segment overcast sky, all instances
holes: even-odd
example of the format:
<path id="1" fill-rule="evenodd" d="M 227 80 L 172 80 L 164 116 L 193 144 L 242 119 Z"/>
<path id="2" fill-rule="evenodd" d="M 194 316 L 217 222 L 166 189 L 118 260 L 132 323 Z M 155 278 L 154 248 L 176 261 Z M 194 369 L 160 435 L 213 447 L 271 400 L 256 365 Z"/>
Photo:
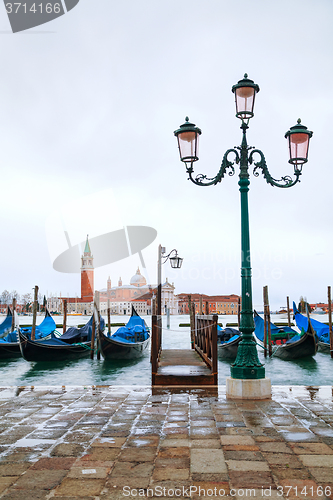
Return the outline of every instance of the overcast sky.
<path id="1" fill-rule="evenodd" d="M 292 172 L 284 133 L 299 119 L 314 133 L 301 181 L 293 188 L 284 190 L 269 186 L 262 177 L 252 177 L 249 196 L 254 306 L 262 305 L 262 287 L 268 284 L 271 307 L 284 306 L 287 295 L 297 302 L 302 294 L 311 302 L 327 301 L 327 285 L 333 285 L 331 204 L 332 180 L 331 128 L 333 119 L 332 81 L 333 5 L 331 0 L 240 0 L 233 2 L 226 0 L 81 0 L 73 10 L 52 22 L 25 32 L 12 34 L 4 7 L 0 6 L 1 77 L 0 81 L 1 173 L 1 290 L 8 289 L 26 293 L 37 283 L 42 294 L 80 295 L 80 275 L 55 272 L 52 267 L 54 259 L 68 247 L 64 234 L 67 229 L 72 244 L 130 225 L 151 226 L 157 230 L 157 238 L 143 253 L 149 281 L 156 283 L 157 246 L 160 242 L 169 251 L 176 247 L 184 260 L 183 269 L 171 272 L 168 262 L 163 267 L 163 275 L 175 283 L 176 293 L 189 292 L 220 294 L 240 293 L 240 206 L 237 175 L 225 178 L 217 187 L 200 188 L 188 181 L 184 166 L 180 161 L 174 132 L 187 116 L 201 128 L 200 159 L 195 166 L 196 172 L 213 176 L 218 172 L 224 151 L 241 143 L 240 121 L 235 118 L 234 97 L 230 89 L 246 72 L 260 87 L 248 135 L 248 143 L 264 152 L 272 176 L 277 179 Z M 96 269 L 95 288 L 105 287 L 109 274 L 114 286 L 120 276 L 126 285 L 141 263 L 137 254 L 124 260 Z"/>

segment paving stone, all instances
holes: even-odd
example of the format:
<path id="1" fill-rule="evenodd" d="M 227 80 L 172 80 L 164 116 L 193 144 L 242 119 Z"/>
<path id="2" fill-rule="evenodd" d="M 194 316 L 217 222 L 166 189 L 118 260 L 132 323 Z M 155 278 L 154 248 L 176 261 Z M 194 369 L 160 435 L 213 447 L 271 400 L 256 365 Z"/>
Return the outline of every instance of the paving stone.
<path id="1" fill-rule="evenodd" d="M 114 491 L 127 486 L 131 488 L 139 488 L 146 489 L 149 485 L 151 480 L 150 476 L 144 477 L 134 477 L 136 476 L 131 477 L 121 476 L 115 477 L 109 475 L 108 479 L 105 484 L 105 485 L 110 491 Z"/>
<path id="2" fill-rule="evenodd" d="M 157 448 L 151 447 L 145 448 L 124 448 L 118 457 L 118 461 L 133 462 L 152 462 L 155 460 L 157 452 Z"/>
<path id="3" fill-rule="evenodd" d="M 190 475 L 189 469 L 187 468 L 181 468 L 169 467 L 167 468 L 155 468 L 154 472 L 153 473 L 152 478 L 154 481 L 179 480 L 185 480 L 189 479 Z"/>
<path id="4" fill-rule="evenodd" d="M 112 447 L 121 448 L 124 443 L 126 442 L 126 438 L 123 437 L 119 438 L 115 438 L 109 437 L 111 438 L 99 438 L 94 441 L 91 445 L 91 447 Z"/>
<path id="5" fill-rule="evenodd" d="M 161 457 L 159 454 L 155 462 L 155 469 L 158 468 L 164 468 L 168 467 L 177 468 L 184 468 L 182 469 L 188 468 L 189 470 L 190 464 L 190 457 L 175 457 L 169 458 Z"/>
<path id="6" fill-rule="evenodd" d="M 308 469 L 302 468 L 303 469 L 297 468 L 290 468 L 283 466 L 278 466 L 270 465 L 270 469 L 271 469 L 273 475 L 276 476 L 277 480 L 277 484 L 283 479 L 312 479 L 310 473 Z"/>
<path id="7" fill-rule="evenodd" d="M 90 467 L 90 465 L 88 469 L 88 467 L 72 467 L 68 473 L 67 476 L 68 478 L 87 479 L 102 479 L 106 478 L 111 468 L 109 467 Z"/>
<path id="8" fill-rule="evenodd" d="M 131 462 L 118 462 L 115 466 L 111 473 L 111 477 L 150 477 L 152 473 L 154 467 L 153 463 L 143 462 L 145 463 Z"/>
<path id="9" fill-rule="evenodd" d="M 120 453 L 120 448 L 105 448 L 107 447 L 98 448 L 94 447 L 87 450 L 85 455 L 83 455 L 81 459 L 87 461 L 112 461 L 116 459 Z"/>
<path id="10" fill-rule="evenodd" d="M 46 490 L 39 490 L 35 489 L 31 490 L 24 490 L 24 492 L 21 491 L 23 490 L 17 490 L 10 488 L 5 495 L 0 498 L 3 500 L 24 500 L 22 499 L 29 500 L 45 500 L 49 497 L 50 492 Z"/>
<path id="11" fill-rule="evenodd" d="M 269 467 L 267 463 L 262 461 L 240 460 L 226 460 L 226 463 L 230 471 L 269 471 Z"/>
<path id="12" fill-rule="evenodd" d="M 4 463 L 0 464 L 0 477 L 13 476 L 18 476 L 22 474 L 33 465 L 29 462 L 20 462 L 18 463 L 14 463 L 8 464 Z"/>
<path id="13" fill-rule="evenodd" d="M 294 442 L 291 446 L 291 447 L 294 453 L 300 455 L 312 454 L 321 455 L 333 455 L 333 449 L 324 443 L 300 443 L 294 444 Z"/>
<path id="14" fill-rule="evenodd" d="M 159 437 L 154 435 L 152 436 L 147 435 L 143 437 L 137 436 L 131 437 L 130 436 L 126 442 L 125 447 L 143 447 L 152 446 L 157 447 L 159 443 Z"/>
<path id="15" fill-rule="evenodd" d="M 224 451 L 224 456 L 226 461 L 231 460 L 249 460 L 260 461 L 264 460 L 264 458 L 260 452 L 246 451 L 226 451 L 224 448 L 223 453 Z"/>
<path id="16" fill-rule="evenodd" d="M 105 483 L 105 479 L 84 479 L 82 480 L 69 478 L 65 478 L 62 482 L 60 486 L 56 489 L 54 497 L 56 498 L 61 497 L 69 497 L 71 496 L 75 498 L 87 497 L 91 496 L 93 497 L 98 495 L 103 490 Z"/>
<path id="17" fill-rule="evenodd" d="M 227 472 L 221 472 L 219 473 L 192 473 L 191 475 L 192 481 L 197 482 L 224 482 L 229 480 L 229 477 Z"/>
<path id="18" fill-rule="evenodd" d="M 259 444 L 259 446 L 260 450 L 264 452 L 277 453 L 285 453 L 289 454 L 293 452 L 293 449 L 282 442 L 263 442 Z"/>
<path id="19" fill-rule="evenodd" d="M 251 446 L 255 446 L 256 444 L 253 438 L 249 436 L 228 435 L 224 435 L 226 436 L 220 436 L 221 444 L 224 445 L 236 445 L 247 446 L 247 445 Z"/>
<path id="20" fill-rule="evenodd" d="M 191 442 L 190 439 L 182 439 L 168 438 L 161 440 L 160 444 L 161 448 L 168 447 L 189 447 Z"/>
<path id="21" fill-rule="evenodd" d="M 221 443 L 219 439 L 212 439 L 206 438 L 208 439 L 191 439 L 190 444 L 191 448 L 201 448 L 220 449 L 221 447 Z"/>
<path id="22" fill-rule="evenodd" d="M 259 447 L 255 446 L 251 446 L 231 445 L 226 445 L 228 446 L 223 446 L 223 451 L 226 452 L 232 452 L 230 451 L 238 452 L 242 451 L 246 453 L 247 452 L 260 452 L 260 451 Z"/>
<path id="23" fill-rule="evenodd" d="M 232 488 L 259 488 L 263 487 L 266 488 L 270 486 L 275 486 L 272 476 L 270 472 L 260 471 L 252 472 L 254 471 L 237 471 L 229 470 L 230 483 Z"/>
<path id="24" fill-rule="evenodd" d="M 62 496 L 60 497 L 56 496 L 57 500 L 77 500 L 77 497 L 70 496 Z M 85 497 L 80 497 L 80 500 L 95 500 L 96 498 L 97 497 L 88 496 L 83 496 Z M 49 493 L 46 499 L 49 500 Z"/>
<path id="25" fill-rule="evenodd" d="M 54 447 L 51 453 L 52 456 L 67 457 L 73 456 L 76 457 L 80 455 L 84 452 L 85 447 L 78 444 L 62 443 Z"/>
<path id="26" fill-rule="evenodd" d="M 28 489 L 41 489 L 50 490 L 58 486 L 65 477 L 69 470 L 29 470 L 15 482 L 14 488 L 23 490 Z"/>
<path id="27" fill-rule="evenodd" d="M 332 476 L 333 474 L 333 455 L 298 455 L 298 457 L 303 464 L 308 467 L 331 467 L 332 469 Z"/>
<path id="28" fill-rule="evenodd" d="M 161 458 L 171 458 L 186 457 L 190 457 L 190 448 L 188 447 L 164 447 L 166 448 L 161 448 L 158 452 L 158 457 Z"/>
<path id="29" fill-rule="evenodd" d="M 42 458 L 30 467 L 30 470 L 69 470 L 72 466 L 74 464 L 75 458 L 51 457 L 53 458 Z"/>
<path id="30" fill-rule="evenodd" d="M 268 464 L 273 465 L 280 465 L 291 468 L 302 468 L 303 466 L 302 464 L 294 454 L 280 453 L 265 453 L 264 451 L 263 455 Z"/>
<path id="31" fill-rule="evenodd" d="M 309 467 L 308 469 L 317 482 L 328 484 L 329 483 L 333 483 L 333 472 L 331 467 Z M 332 492 L 333 494 L 333 490 L 332 488 Z"/>
<path id="32" fill-rule="evenodd" d="M 0 494 L 3 492 L 16 481 L 18 477 L 11 476 L 13 477 L 0 477 Z"/>
<path id="33" fill-rule="evenodd" d="M 219 449 L 191 449 L 190 455 L 191 461 L 191 473 L 221 473 L 227 472 L 226 464 L 224 458 L 223 451 Z"/>

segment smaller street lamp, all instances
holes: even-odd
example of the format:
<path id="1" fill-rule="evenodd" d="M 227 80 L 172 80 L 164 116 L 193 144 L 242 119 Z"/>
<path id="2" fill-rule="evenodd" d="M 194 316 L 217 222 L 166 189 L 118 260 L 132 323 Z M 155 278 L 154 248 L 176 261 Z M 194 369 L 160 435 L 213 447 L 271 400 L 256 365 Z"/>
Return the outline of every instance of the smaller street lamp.
<path id="1" fill-rule="evenodd" d="M 166 248 L 159 245 L 158 250 L 158 279 L 157 302 L 157 315 L 161 315 L 162 311 L 162 285 L 161 268 L 162 264 L 165 264 L 170 259 L 170 264 L 173 269 L 180 269 L 182 265 L 183 259 L 179 257 L 176 249 L 174 249 L 166 256 Z M 162 258 L 164 260 L 162 263 Z"/>

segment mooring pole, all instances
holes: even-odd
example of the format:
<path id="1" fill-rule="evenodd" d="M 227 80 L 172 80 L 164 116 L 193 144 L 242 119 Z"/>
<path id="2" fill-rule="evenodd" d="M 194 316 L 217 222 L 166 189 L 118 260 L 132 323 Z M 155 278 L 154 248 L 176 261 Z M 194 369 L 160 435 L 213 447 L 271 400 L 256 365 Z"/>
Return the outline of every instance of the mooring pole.
<path id="1" fill-rule="evenodd" d="M 264 315 L 266 323 L 265 326 L 265 337 L 263 338 L 267 337 L 266 344 L 266 348 L 268 343 L 268 350 L 269 356 L 272 356 L 271 334 L 270 313 L 269 301 L 268 296 L 268 286 L 265 286 L 263 290 L 264 300 L 264 307 L 265 315 Z M 265 347 L 265 351 L 266 353 L 266 349 Z"/>
<path id="2" fill-rule="evenodd" d="M 66 332 L 67 328 L 67 301 L 65 298 L 63 301 L 63 335 Z"/>
<path id="3" fill-rule="evenodd" d="M 201 294 L 199 301 L 199 315 L 202 315 L 203 313 L 203 298 Z"/>
<path id="4" fill-rule="evenodd" d="M 36 319 L 37 314 L 37 310 L 38 292 L 38 287 L 36 284 L 34 291 L 34 295 L 33 312 L 33 320 L 32 325 L 31 340 L 35 340 Z"/>
<path id="5" fill-rule="evenodd" d="M 98 323 L 97 342 L 97 359 L 100 360 L 100 345 L 99 338 L 100 320 L 100 303 L 99 292 L 95 292 L 95 306 L 97 314 L 98 319 Z"/>
<path id="6" fill-rule="evenodd" d="M 16 298 L 13 298 L 12 307 L 12 317 L 11 332 L 13 332 L 15 328 L 15 319 L 16 303 Z"/>
<path id="7" fill-rule="evenodd" d="M 287 296 L 287 305 L 288 321 L 288 326 L 291 327 L 291 323 L 290 310 L 289 300 L 289 296 Z"/>
<path id="8" fill-rule="evenodd" d="M 110 305 L 110 301 L 108 298 L 107 318 L 108 316 L 108 334 L 110 337 L 111 333 L 111 316 Z"/>
<path id="9" fill-rule="evenodd" d="M 329 323 L 329 330 L 330 346 L 330 350 L 331 358 L 333 358 L 333 342 L 332 323 L 332 312 L 331 293 L 331 288 L 332 287 L 328 286 L 328 303 Z"/>

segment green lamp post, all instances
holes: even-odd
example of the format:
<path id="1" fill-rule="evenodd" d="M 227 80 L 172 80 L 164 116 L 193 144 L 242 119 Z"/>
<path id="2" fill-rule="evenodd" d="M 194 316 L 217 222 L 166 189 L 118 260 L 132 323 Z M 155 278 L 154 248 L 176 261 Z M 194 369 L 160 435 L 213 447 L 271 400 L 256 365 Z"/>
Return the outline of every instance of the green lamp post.
<path id="1" fill-rule="evenodd" d="M 249 166 L 254 165 L 253 174 L 258 178 L 260 169 L 265 179 L 270 185 L 282 188 L 290 188 L 300 181 L 303 164 L 308 161 L 308 155 L 309 141 L 313 134 L 299 121 L 285 135 L 289 143 L 290 162 L 294 167 L 294 179 L 288 175 L 276 180 L 270 175 L 263 153 L 258 149 L 250 147 L 247 143 L 246 132 L 249 127 L 249 121 L 254 115 L 254 104 L 256 95 L 261 89 L 245 74 L 243 79 L 231 88 L 235 95 L 236 111 L 236 117 L 241 118 L 242 140 L 241 145 L 235 148 L 229 149 L 224 154 L 220 170 L 214 178 L 209 178 L 201 173 L 194 178 L 193 164 L 198 160 L 198 139 L 201 134 L 201 130 L 188 120 L 187 116 L 185 123 L 173 133 L 177 138 L 181 161 L 185 163 L 187 172 L 191 181 L 198 186 L 206 186 L 215 185 L 221 182 L 227 172 L 230 176 L 235 174 L 234 164 L 239 165 L 239 186 L 241 206 L 241 292 L 242 302 L 241 309 L 240 330 L 242 337 L 235 362 L 231 367 L 231 378 L 236 379 L 265 379 L 265 367 L 260 363 L 253 334 L 255 328 L 254 321 L 252 299 L 252 275 L 250 253 L 249 214 L 248 210 L 249 172 Z M 230 154 L 234 155 L 233 162 L 228 159 Z M 256 154 L 259 161 L 254 160 Z"/>

